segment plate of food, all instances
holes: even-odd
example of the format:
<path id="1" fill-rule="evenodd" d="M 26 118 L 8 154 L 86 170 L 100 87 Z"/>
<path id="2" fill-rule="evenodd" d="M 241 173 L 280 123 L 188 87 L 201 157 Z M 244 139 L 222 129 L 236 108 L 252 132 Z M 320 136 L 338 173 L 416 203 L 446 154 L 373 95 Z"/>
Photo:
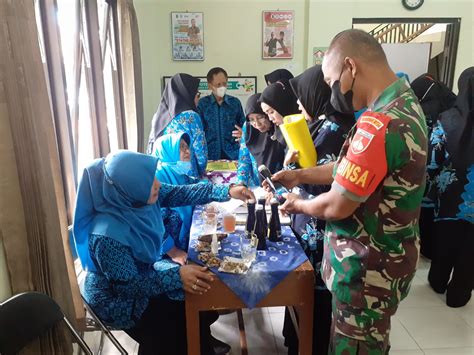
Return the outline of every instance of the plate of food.
<path id="1" fill-rule="evenodd" d="M 218 258 L 213 254 L 209 252 L 202 252 L 204 253 L 200 253 L 198 257 L 199 260 L 206 264 L 206 266 L 210 268 L 214 267 L 218 267 L 221 265 L 222 261 L 222 260 Z"/>
<path id="2" fill-rule="evenodd" d="M 213 234 L 205 234 L 198 237 L 198 241 L 203 242 L 211 243 L 212 241 Z M 227 238 L 228 234 L 226 233 L 215 233 L 217 236 L 218 241 L 220 241 L 226 238 Z"/>
<path id="3" fill-rule="evenodd" d="M 223 261 L 222 261 L 218 270 L 219 272 L 223 272 L 237 274 L 244 274 L 249 270 L 251 263 L 240 258 L 229 257 L 225 256 Z"/>

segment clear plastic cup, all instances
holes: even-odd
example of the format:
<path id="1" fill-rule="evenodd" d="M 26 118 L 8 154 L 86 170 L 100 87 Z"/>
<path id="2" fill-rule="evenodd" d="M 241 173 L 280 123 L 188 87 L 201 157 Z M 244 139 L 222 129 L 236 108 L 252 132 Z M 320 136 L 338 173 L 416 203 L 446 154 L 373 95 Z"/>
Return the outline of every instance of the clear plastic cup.
<path id="1" fill-rule="evenodd" d="M 258 244 L 256 236 L 254 235 L 249 239 L 247 238 L 245 234 L 241 234 L 240 237 L 241 256 L 247 263 L 248 261 L 252 262 L 256 259 L 257 249 L 257 244 Z"/>
<path id="2" fill-rule="evenodd" d="M 236 215 L 232 213 L 225 213 L 222 218 L 223 226 L 224 231 L 227 232 L 231 233 L 235 232 L 236 224 Z"/>

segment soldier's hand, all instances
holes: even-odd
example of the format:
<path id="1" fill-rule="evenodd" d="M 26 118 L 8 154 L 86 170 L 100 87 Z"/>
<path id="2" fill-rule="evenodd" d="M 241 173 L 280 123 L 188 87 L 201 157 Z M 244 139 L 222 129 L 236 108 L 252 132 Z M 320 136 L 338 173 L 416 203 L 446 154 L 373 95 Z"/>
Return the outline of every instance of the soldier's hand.
<path id="1" fill-rule="evenodd" d="M 272 176 L 272 181 L 281 183 L 284 186 L 288 189 L 291 189 L 299 184 L 298 177 L 298 170 L 283 170 L 278 172 Z"/>
<path id="2" fill-rule="evenodd" d="M 292 214 L 296 214 L 301 212 L 301 210 L 298 205 L 301 200 L 302 202 L 302 200 L 298 195 L 291 193 L 284 193 L 283 196 L 286 200 L 284 204 L 279 207 L 280 211 L 285 214 L 287 215 Z"/>

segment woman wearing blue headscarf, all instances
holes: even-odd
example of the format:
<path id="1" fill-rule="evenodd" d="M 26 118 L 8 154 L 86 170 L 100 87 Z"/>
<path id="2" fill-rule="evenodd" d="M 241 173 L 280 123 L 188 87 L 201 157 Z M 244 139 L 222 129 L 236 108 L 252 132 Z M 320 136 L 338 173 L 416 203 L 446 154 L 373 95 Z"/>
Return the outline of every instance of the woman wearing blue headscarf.
<path id="1" fill-rule="evenodd" d="M 203 267 L 189 265 L 181 266 L 169 260 L 160 260 L 162 240 L 165 229 L 159 206 L 173 207 L 182 205 L 203 204 L 213 201 L 224 201 L 231 197 L 243 199 L 254 197 L 245 187 L 205 184 L 178 186 L 162 184 L 154 177 L 158 158 L 128 151 L 119 151 L 104 158 L 98 159 L 85 168 L 78 189 L 73 229 L 77 253 L 87 274 L 84 286 L 84 297 L 104 323 L 118 329 L 123 329 L 139 343 L 139 354 L 186 354 L 186 335 L 183 291 L 199 294 L 205 293 L 210 287 L 213 279 Z M 209 322 L 201 324 L 202 354 L 212 354 Z"/>
<path id="2" fill-rule="evenodd" d="M 179 133 L 163 135 L 155 143 L 155 156 L 159 158 L 156 172 L 156 176 L 160 182 L 176 185 L 185 185 L 197 182 L 197 180 L 189 176 L 192 169 L 191 160 L 192 154 L 190 146 L 190 136 L 186 133 L 183 132 Z M 183 264 L 187 256 L 185 251 L 187 251 L 192 218 L 193 206 L 180 206 L 182 207 L 162 208 L 163 218 L 171 221 L 166 228 L 167 236 L 163 243 L 162 250 L 163 254 L 167 254 L 174 261 Z"/>

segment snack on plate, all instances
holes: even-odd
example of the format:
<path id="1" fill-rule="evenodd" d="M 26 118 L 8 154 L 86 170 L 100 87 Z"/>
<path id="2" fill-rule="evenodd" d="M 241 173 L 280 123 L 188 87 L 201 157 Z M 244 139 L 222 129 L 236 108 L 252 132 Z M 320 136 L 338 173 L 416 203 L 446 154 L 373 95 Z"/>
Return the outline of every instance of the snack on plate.
<path id="1" fill-rule="evenodd" d="M 199 241 L 204 242 L 211 243 L 213 234 L 206 234 L 198 237 L 198 239 Z M 227 233 L 216 233 L 218 241 L 220 241 L 228 237 Z"/>
<path id="2" fill-rule="evenodd" d="M 223 262 L 221 263 L 219 268 L 218 271 L 222 272 L 238 274 L 245 274 L 248 270 L 250 265 L 242 259 L 233 258 L 231 257 L 225 257 Z"/>
<path id="3" fill-rule="evenodd" d="M 211 253 L 207 252 L 204 252 L 199 254 L 198 259 L 204 263 L 210 268 L 214 267 L 218 267 L 221 265 L 222 261 L 222 260 L 216 257 Z"/>
<path id="4" fill-rule="evenodd" d="M 195 251 L 198 252 L 210 252 L 211 248 L 210 243 L 201 241 L 199 241 L 197 245 L 195 247 Z"/>

